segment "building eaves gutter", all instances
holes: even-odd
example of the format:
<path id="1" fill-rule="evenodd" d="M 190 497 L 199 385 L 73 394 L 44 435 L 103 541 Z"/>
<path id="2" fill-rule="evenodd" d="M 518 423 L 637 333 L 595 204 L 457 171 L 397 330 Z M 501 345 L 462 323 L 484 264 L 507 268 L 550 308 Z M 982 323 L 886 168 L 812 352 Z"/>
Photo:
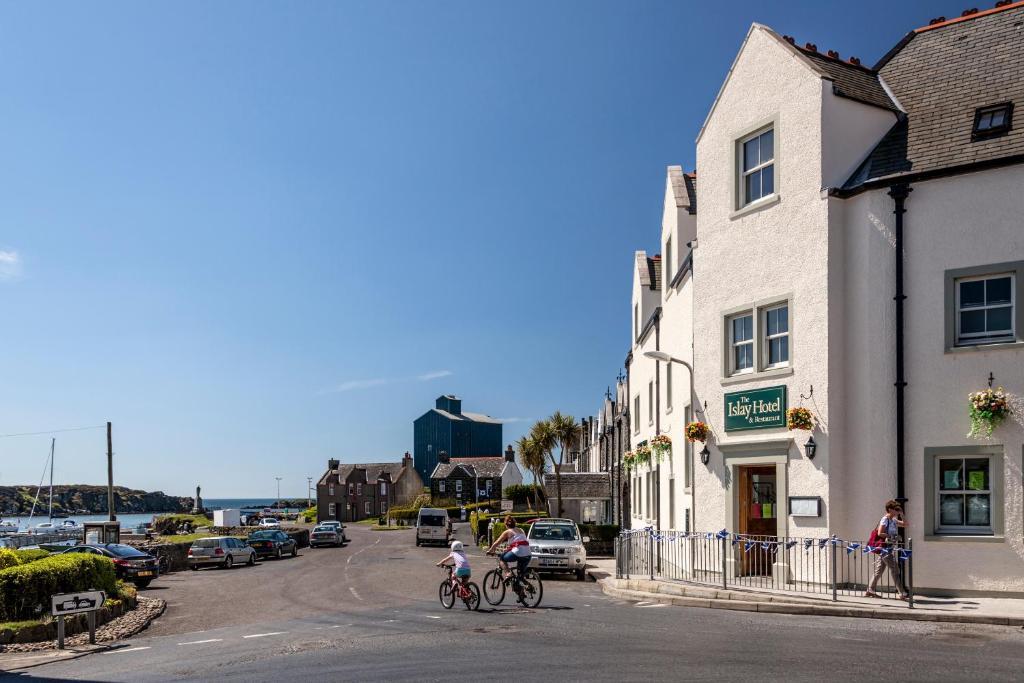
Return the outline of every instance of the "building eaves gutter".
<path id="1" fill-rule="evenodd" d="M 654 311 L 644 326 L 637 340 L 637 344 L 642 343 L 651 330 L 655 327 L 657 322 L 661 315 L 662 311 L 662 307 L 658 306 Z"/>
<path id="2" fill-rule="evenodd" d="M 676 287 L 683 279 L 688 272 L 692 272 L 692 257 L 693 253 L 692 249 L 687 255 L 677 272 L 669 284 L 670 289 Z"/>
<path id="3" fill-rule="evenodd" d="M 828 196 L 844 199 L 855 196 L 863 192 L 883 188 L 887 188 L 900 183 L 914 183 L 1008 166 L 1024 163 L 1024 153 L 1009 156 L 928 170 L 921 172 L 910 172 L 890 175 L 872 179 L 850 188 L 828 188 Z"/>

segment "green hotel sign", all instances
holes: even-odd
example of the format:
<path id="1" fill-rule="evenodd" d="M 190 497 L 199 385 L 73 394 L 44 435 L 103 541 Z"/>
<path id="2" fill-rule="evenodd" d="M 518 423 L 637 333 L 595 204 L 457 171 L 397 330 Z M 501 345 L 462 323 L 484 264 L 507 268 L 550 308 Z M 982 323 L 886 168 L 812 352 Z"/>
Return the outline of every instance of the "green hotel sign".
<path id="1" fill-rule="evenodd" d="M 782 427 L 786 426 L 787 395 L 785 385 L 760 389 L 725 394 L 725 428 L 726 432 Z"/>

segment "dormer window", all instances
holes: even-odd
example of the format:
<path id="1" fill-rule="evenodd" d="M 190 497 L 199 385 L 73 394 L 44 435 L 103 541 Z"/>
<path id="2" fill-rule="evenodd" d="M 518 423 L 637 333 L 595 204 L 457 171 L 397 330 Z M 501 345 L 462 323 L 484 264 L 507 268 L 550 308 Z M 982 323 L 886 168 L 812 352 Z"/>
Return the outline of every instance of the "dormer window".
<path id="1" fill-rule="evenodd" d="M 1008 102 L 976 109 L 972 136 L 972 140 L 979 140 L 997 136 L 1004 134 L 1011 129 L 1013 104 Z"/>

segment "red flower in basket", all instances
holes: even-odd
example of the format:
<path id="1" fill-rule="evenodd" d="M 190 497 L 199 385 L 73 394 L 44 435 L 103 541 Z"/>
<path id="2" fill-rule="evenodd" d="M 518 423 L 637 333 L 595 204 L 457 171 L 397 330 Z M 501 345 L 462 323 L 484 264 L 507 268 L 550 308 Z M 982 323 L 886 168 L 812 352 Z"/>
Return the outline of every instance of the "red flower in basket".
<path id="1" fill-rule="evenodd" d="M 688 441 L 693 442 L 699 441 L 704 443 L 707 440 L 710 430 L 706 423 L 699 421 L 687 423 L 685 431 L 686 437 Z"/>

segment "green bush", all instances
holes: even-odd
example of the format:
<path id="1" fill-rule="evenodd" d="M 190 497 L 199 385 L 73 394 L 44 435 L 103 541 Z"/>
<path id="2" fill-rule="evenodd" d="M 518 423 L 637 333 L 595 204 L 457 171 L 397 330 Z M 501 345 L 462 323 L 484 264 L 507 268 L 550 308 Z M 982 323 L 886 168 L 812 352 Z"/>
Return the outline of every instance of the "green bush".
<path id="1" fill-rule="evenodd" d="M 91 590 L 105 590 L 110 597 L 119 597 L 113 562 L 108 558 L 100 556 L 74 553 L 57 555 L 32 562 L 0 570 L 0 621 L 12 621 L 35 618 L 49 609 L 52 594 Z"/>
<path id="2" fill-rule="evenodd" d="M 504 492 L 504 497 L 511 500 L 516 504 L 520 504 L 533 503 L 535 490 L 539 496 L 540 503 L 546 502 L 546 496 L 544 490 L 535 484 L 516 484 L 505 487 Z"/>
<path id="3" fill-rule="evenodd" d="M 20 558 L 16 555 L 14 551 L 6 548 L 0 548 L 0 570 L 20 565 L 21 563 Z"/>
<path id="4" fill-rule="evenodd" d="M 318 514 L 317 507 L 313 506 L 303 511 L 300 515 L 306 523 L 312 523 L 318 521 Z"/>
<path id="5" fill-rule="evenodd" d="M 52 554 L 46 550 L 38 549 L 19 549 L 15 550 L 4 548 L 0 548 L 0 570 L 25 564 L 44 558 L 48 557 Z"/>
<path id="6" fill-rule="evenodd" d="M 51 556 L 51 552 L 41 549 L 19 549 L 14 551 L 20 561 L 21 564 L 25 564 Z"/>

